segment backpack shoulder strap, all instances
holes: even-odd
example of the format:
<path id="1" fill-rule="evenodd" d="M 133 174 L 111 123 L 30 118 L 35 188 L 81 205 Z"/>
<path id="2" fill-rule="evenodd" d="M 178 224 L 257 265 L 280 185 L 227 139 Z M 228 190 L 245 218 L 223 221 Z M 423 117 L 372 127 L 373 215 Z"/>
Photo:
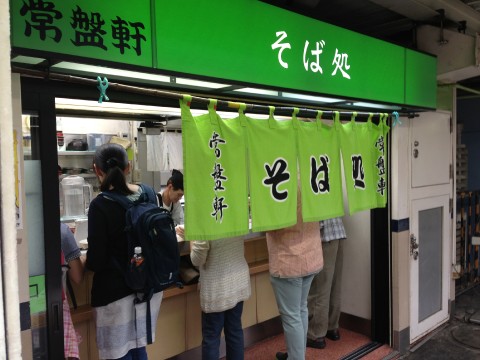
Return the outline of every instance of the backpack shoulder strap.
<path id="1" fill-rule="evenodd" d="M 156 204 L 158 204 L 157 197 L 157 196 L 153 188 L 147 185 L 143 184 L 139 184 L 142 190 L 142 193 L 145 194 L 148 200 L 148 202 Z"/>
<path id="2" fill-rule="evenodd" d="M 133 204 L 133 202 L 131 201 L 125 196 L 114 191 L 104 191 L 99 194 L 99 196 L 101 196 L 107 199 L 112 200 L 118 203 L 125 209 L 129 209 Z"/>

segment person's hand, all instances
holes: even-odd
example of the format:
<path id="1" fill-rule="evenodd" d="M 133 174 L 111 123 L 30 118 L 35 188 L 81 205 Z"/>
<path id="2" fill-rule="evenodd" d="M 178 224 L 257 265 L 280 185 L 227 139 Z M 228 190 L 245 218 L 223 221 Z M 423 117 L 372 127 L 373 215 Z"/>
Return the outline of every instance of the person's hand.
<path id="1" fill-rule="evenodd" d="M 175 228 L 176 234 L 181 237 L 184 238 L 184 226 L 182 225 L 177 225 Z"/>

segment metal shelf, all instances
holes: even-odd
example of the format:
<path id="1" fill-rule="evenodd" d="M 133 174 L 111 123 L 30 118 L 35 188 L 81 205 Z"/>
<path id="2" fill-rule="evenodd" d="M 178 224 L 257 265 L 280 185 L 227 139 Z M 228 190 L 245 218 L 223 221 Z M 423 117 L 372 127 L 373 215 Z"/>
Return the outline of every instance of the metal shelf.
<path id="1" fill-rule="evenodd" d="M 85 156 L 89 155 L 91 156 L 95 154 L 95 151 L 58 151 L 58 155 L 61 156 Z"/>
<path id="2" fill-rule="evenodd" d="M 60 217 L 60 221 L 63 222 L 72 222 L 76 220 L 88 220 L 88 215 L 78 215 L 76 216 L 64 216 Z"/>

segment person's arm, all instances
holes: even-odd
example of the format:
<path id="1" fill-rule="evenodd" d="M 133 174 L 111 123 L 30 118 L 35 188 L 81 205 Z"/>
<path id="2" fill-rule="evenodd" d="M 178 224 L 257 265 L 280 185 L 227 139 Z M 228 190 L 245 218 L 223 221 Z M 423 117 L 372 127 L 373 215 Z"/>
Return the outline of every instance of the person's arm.
<path id="1" fill-rule="evenodd" d="M 191 244 L 191 248 L 190 257 L 193 265 L 198 267 L 204 264 L 205 264 L 208 254 L 210 247 L 210 245 L 208 241 L 192 241 Z"/>
<path id="2" fill-rule="evenodd" d="M 171 215 L 174 222 L 175 226 L 179 225 L 184 224 L 184 216 L 183 209 L 180 202 L 176 202 L 178 203 L 174 203 L 172 207 Z"/>
<path id="3" fill-rule="evenodd" d="M 107 217 L 105 213 L 99 206 L 100 199 L 95 198 L 90 204 L 88 216 L 88 247 L 86 263 L 85 264 L 86 268 L 94 272 L 100 271 L 109 265 L 110 255 L 108 246 Z"/>
<path id="4" fill-rule="evenodd" d="M 84 266 L 84 257 L 82 256 L 72 232 L 66 224 L 61 224 L 61 246 L 64 256 L 69 268 L 68 273 L 69 279 L 77 284 L 79 284 L 83 280 Z"/>
<path id="5" fill-rule="evenodd" d="M 82 256 L 80 257 L 72 260 L 68 262 L 69 268 L 68 273 L 69 279 L 73 282 L 77 284 L 80 284 L 83 279 L 85 258 L 86 257 Z"/>
<path id="6" fill-rule="evenodd" d="M 177 236 L 177 240 L 179 236 L 180 240 L 183 240 L 184 238 L 184 226 L 182 225 L 177 225 L 175 228 L 175 229 Z"/>

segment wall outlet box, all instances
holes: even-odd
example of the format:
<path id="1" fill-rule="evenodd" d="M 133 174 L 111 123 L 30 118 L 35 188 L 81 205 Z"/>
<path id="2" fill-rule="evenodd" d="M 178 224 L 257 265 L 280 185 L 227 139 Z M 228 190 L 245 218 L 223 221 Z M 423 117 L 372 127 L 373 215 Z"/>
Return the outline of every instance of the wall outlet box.
<path id="1" fill-rule="evenodd" d="M 480 236 L 472 236 L 472 245 L 480 245 Z"/>

